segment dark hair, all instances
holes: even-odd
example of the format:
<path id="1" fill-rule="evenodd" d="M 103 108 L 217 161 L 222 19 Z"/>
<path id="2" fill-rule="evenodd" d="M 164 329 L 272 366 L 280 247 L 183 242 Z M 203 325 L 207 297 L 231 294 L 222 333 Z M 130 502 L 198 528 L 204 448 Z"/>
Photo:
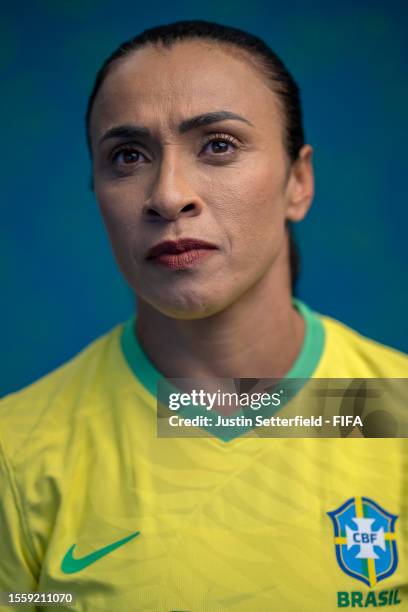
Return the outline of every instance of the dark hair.
<path id="1" fill-rule="evenodd" d="M 169 47 L 179 41 L 189 39 L 197 39 L 212 40 L 237 47 L 247 52 L 257 63 L 259 68 L 270 81 L 271 88 L 277 95 L 283 110 L 285 134 L 285 147 L 290 161 L 294 162 L 298 157 L 299 152 L 304 143 L 304 136 L 300 95 L 298 86 L 280 58 L 273 52 L 263 40 L 251 34 L 236 28 L 200 20 L 180 21 L 174 23 L 145 30 L 135 37 L 122 43 L 105 61 L 96 76 L 95 82 L 88 102 L 86 114 L 86 132 L 89 151 L 92 156 L 89 130 L 91 114 L 95 99 L 103 82 L 114 64 L 132 52 L 148 44 L 161 44 L 165 47 Z M 300 259 L 290 222 L 287 222 L 289 241 L 289 254 L 292 290 L 294 290 L 298 278 L 300 265 Z"/>

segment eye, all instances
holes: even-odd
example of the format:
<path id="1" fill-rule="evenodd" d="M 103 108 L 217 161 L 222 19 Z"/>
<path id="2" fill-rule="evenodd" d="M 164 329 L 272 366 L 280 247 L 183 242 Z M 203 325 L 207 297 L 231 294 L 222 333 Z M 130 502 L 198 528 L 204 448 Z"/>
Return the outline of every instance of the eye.
<path id="1" fill-rule="evenodd" d="M 146 156 L 141 153 L 136 147 L 129 145 L 125 146 L 122 146 L 114 150 L 111 155 L 111 159 L 114 164 L 121 166 L 126 165 L 124 166 L 134 165 L 140 162 L 147 161 Z"/>
<path id="2" fill-rule="evenodd" d="M 230 154 L 238 148 L 238 144 L 236 140 L 233 136 L 226 134 L 214 134 L 206 143 L 203 148 L 201 154 L 222 156 L 223 155 Z"/>

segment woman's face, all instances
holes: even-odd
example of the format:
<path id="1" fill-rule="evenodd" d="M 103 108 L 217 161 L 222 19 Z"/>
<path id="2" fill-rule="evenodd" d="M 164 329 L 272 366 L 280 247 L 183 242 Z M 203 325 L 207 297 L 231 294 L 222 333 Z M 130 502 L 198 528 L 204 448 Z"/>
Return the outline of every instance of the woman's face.
<path id="1" fill-rule="evenodd" d="M 258 69 L 241 53 L 210 42 L 198 41 L 182 41 L 167 49 L 150 45 L 133 53 L 111 69 L 96 98 L 91 119 L 91 134 L 95 191 L 120 269 L 137 295 L 165 315 L 182 319 L 201 318 L 222 311 L 262 280 L 270 279 L 272 287 L 278 291 L 290 284 L 285 220 L 300 220 L 307 211 L 312 195 L 311 149 L 305 146 L 298 164 L 291 168 L 284 147 L 283 119 L 277 98 Z M 148 251 L 159 242 L 193 238 L 211 243 L 216 248 L 201 252 L 202 256 L 183 264 L 177 257 L 147 258 Z"/>

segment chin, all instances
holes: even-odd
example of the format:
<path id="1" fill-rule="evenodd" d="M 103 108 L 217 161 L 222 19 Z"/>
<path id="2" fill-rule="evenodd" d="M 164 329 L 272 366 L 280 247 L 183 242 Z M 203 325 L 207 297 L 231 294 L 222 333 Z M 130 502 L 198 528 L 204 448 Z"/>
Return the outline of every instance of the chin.
<path id="1" fill-rule="evenodd" d="M 177 291 L 173 288 L 168 291 L 160 292 L 160 295 L 149 295 L 144 292 L 138 293 L 145 302 L 165 316 L 176 319 L 183 320 L 197 320 L 207 318 L 221 312 L 226 306 L 226 302 L 215 290 L 204 292 L 190 291 Z"/>

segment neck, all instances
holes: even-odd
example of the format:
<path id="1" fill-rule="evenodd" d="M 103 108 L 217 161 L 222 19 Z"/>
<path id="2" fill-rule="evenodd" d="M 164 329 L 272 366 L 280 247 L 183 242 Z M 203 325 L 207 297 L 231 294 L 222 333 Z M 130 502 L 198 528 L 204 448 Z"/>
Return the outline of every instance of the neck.
<path id="1" fill-rule="evenodd" d="M 255 285 L 230 306 L 218 313 L 202 319 L 185 320 L 167 317 L 142 299 L 138 299 L 137 335 L 143 350 L 162 375 L 169 378 L 281 378 L 289 371 L 301 349 L 305 332 L 303 318 L 292 305 L 291 292 L 287 274 L 283 275 L 271 270 Z M 276 276 L 285 279 L 278 284 Z"/>

